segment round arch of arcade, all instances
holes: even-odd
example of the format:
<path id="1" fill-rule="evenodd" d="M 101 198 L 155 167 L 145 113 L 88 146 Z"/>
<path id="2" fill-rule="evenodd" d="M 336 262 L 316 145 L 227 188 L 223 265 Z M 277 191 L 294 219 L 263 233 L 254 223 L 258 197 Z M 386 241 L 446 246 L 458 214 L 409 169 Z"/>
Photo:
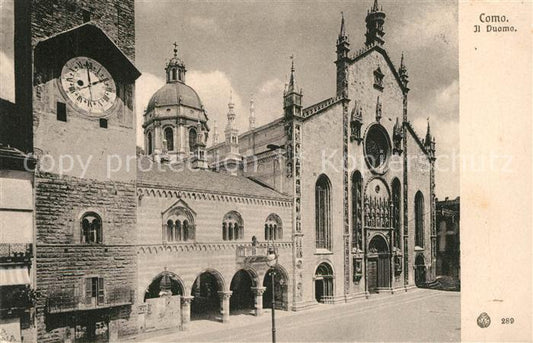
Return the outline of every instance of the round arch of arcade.
<path id="1" fill-rule="evenodd" d="M 289 306 L 289 291 L 291 284 L 288 271 L 279 263 L 274 266 L 266 269 L 259 275 L 259 279 L 262 280 L 261 286 L 264 291 L 262 298 L 262 308 L 272 308 L 272 304 L 274 303 L 276 309 L 288 310 Z M 274 293 L 272 290 L 272 280 L 274 280 Z"/>

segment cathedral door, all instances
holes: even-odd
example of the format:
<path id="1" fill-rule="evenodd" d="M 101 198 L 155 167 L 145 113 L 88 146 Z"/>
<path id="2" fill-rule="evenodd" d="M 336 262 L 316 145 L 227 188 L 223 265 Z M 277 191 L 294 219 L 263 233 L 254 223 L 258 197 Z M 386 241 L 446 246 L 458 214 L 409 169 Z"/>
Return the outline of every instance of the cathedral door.
<path id="1" fill-rule="evenodd" d="M 368 261 L 368 292 L 373 293 L 377 292 L 378 282 L 378 261 L 375 259 L 371 259 L 369 260 Z"/>
<path id="2" fill-rule="evenodd" d="M 380 254 L 377 262 L 378 266 L 377 271 L 378 269 L 377 282 L 377 287 L 382 288 L 387 288 L 389 287 L 390 275 L 390 263 L 388 254 Z"/>

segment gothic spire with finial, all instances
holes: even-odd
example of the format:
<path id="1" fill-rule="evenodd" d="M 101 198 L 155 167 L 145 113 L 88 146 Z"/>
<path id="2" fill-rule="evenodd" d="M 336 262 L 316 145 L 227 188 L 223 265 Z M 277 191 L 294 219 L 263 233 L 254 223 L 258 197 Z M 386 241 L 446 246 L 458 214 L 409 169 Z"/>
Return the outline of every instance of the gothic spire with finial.
<path id="1" fill-rule="evenodd" d="M 409 81 L 407 69 L 404 62 L 404 55 L 402 51 L 400 66 L 398 70 L 398 73 L 401 81 L 404 87 L 407 87 Z"/>
<path id="2" fill-rule="evenodd" d="M 341 26 L 339 35 L 339 39 L 346 36 L 345 29 L 345 24 L 344 15 L 342 11 L 341 12 Z"/>
<path id="3" fill-rule="evenodd" d="M 365 45 L 368 47 L 375 45 L 383 45 L 384 43 L 383 37 L 385 34 L 383 29 L 384 21 L 386 16 L 381 7 L 380 8 L 377 0 L 375 0 L 373 5 L 371 9 L 367 13 L 366 20 L 365 18 L 367 31 L 365 35 L 366 39 Z"/>
<path id="4" fill-rule="evenodd" d="M 250 110 L 249 125 L 249 129 L 251 130 L 255 129 L 255 109 L 254 104 L 253 93 L 250 100 Z"/>
<path id="5" fill-rule="evenodd" d="M 217 122 L 215 118 L 213 125 L 213 145 L 216 145 L 218 142 L 219 136 Z"/>
<path id="6" fill-rule="evenodd" d="M 294 64 L 294 55 L 292 55 L 290 56 L 291 60 L 291 69 L 289 82 L 288 89 L 288 93 L 297 91 L 296 90 L 295 69 Z"/>

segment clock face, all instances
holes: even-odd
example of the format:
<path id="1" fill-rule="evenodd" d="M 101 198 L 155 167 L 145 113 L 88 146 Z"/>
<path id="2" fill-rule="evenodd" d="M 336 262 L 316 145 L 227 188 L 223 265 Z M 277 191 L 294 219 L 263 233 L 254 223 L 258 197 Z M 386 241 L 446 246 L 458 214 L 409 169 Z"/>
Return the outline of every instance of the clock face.
<path id="1" fill-rule="evenodd" d="M 103 116 L 112 108 L 115 103 L 116 97 L 116 85 L 111 75 L 106 68 L 96 61 L 87 57 L 76 57 L 71 59 L 63 66 L 60 80 L 62 88 L 66 96 L 76 109 L 80 110 L 86 114 L 94 116 Z"/>

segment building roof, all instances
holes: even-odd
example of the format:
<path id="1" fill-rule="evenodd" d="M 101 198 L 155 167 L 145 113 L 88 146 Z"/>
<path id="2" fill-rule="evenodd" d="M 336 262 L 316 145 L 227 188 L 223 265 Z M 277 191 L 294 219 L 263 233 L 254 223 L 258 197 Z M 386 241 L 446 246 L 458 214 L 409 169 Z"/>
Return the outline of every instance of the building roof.
<path id="1" fill-rule="evenodd" d="M 163 187 L 177 188 L 181 190 L 194 191 L 261 198 L 287 201 L 291 199 L 290 196 L 280 193 L 272 189 L 262 185 L 244 176 L 235 176 L 210 170 L 194 169 L 182 164 L 173 164 L 153 162 L 148 156 L 141 156 L 137 164 L 138 168 L 137 173 L 137 182 L 141 185 L 149 185 Z"/>
<path id="2" fill-rule="evenodd" d="M 153 94 L 149 102 L 146 111 L 148 112 L 154 109 L 155 107 L 177 105 L 182 105 L 202 110 L 203 106 L 199 97 L 195 90 L 191 87 L 181 82 L 171 82 L 166 84 Z"/>

